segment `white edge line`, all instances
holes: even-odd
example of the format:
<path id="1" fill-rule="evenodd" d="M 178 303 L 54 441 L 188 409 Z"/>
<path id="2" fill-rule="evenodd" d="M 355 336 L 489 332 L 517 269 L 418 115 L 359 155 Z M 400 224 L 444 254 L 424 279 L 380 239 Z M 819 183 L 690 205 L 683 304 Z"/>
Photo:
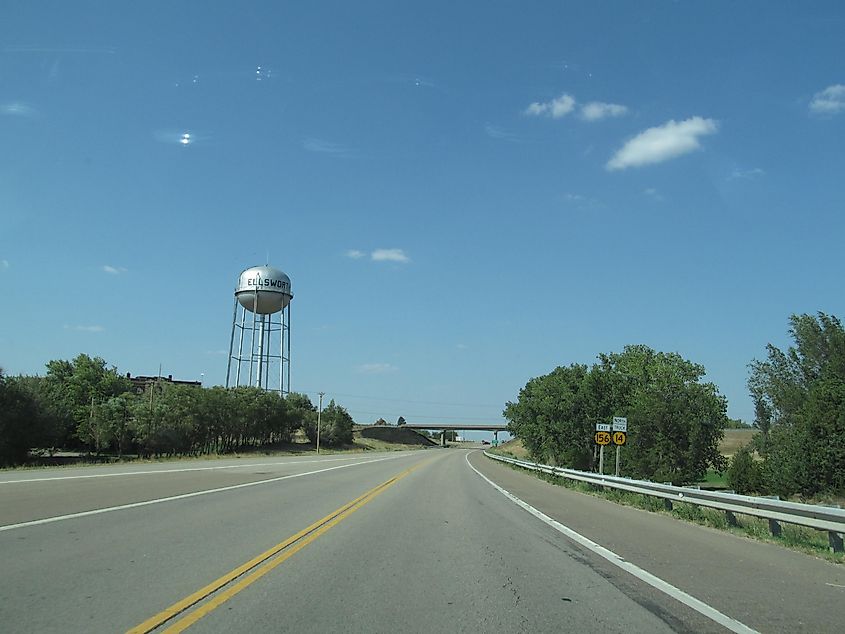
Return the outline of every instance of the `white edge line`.
<path id="1" fill-rule="evenodd" d="M 302 460 L 286 462 L 247 463 L 241 464 L 206 467 L 190 467 L 175 469 L 163 469 L 144 471 L 136 471 L 100 474 L 88 474 L 68 476 L 56 476 L 15 480 L 6 480 L 0 481 L 0 485 L 67 480 L 127 476 L 148 475 L 187 472 L 219 470 L 268 466 L 276 466 L 295 465 L 321 462 L 331 462 L 357 459 L 361 456 L 352 456 L 350 457 L 315 460 Z"/>
<path id="2" fill-rule="evenodd" d="M 467 452 L 465 459 L 469 467 L 478 475 L 506 497 L 531 514 L 577 543 L 651 586 L 733 632 L 741 634 L 759 634 L 755 630 L 732 618 L 656 576 L 642 569 L 608 549 L 580 534 L 543 513 L 506 490 L 488 478 L 472 465 L 469 461 Z"/>
<path id="3" fill-rule="evenodd" d="M 401 456 L 392 456 L 367 461 L 335 466 L 308 472 L 287 475 L 275 478 L 210 489 L 150 500 L 58 516 L 51 517 L 14 524 L 0 526 L 0 532 L 22 528 L 91 516 L 115 511 L 131 509 L 161 503 L 185 499 L 215 493 L 228 491 L 301 477 L 344 468 L 398 458 Z"/>

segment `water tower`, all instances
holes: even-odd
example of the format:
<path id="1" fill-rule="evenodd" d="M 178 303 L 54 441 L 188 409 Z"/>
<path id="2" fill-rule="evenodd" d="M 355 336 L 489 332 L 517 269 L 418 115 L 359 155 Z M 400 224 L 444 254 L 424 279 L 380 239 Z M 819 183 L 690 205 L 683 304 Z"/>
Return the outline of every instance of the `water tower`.
<path id="1" fill-rule="evenodd" d="M 233 320 L 227 374 L 226 387 L 246 385 L 255 386 L 268 390 L 278 390 L 282 396 L 290 392 L 290 303 L 292 298 L 290 277 L 278 269 L 266 265 L 248 268 L 240 274 L 234 296 Z"/>

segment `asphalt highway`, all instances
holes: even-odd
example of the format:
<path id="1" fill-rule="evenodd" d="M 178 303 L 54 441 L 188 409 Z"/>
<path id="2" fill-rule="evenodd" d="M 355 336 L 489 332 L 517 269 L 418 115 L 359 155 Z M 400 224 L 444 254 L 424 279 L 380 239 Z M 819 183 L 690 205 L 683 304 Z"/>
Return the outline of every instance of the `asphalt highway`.
<path id="1" fill-rule="evenodd" d="M 845 574 L 841 567 L 772 546 L 616 505 L 558 488 L 484 458 L 480 451 L 435 448 L 420 451 L 321 456 L 178 462 L 162 464 L 0 472 L 0 629 L 4 632 L 330 632 L 601 632 L 840 631 L 845 618 Z"/>

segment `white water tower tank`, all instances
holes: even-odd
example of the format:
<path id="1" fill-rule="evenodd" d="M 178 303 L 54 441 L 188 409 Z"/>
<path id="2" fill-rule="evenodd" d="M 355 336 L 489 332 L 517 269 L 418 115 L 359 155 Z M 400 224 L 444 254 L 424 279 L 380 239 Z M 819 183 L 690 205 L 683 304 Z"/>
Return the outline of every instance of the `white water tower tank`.
<path id="1" fill-rule="evenodd" d="M 251 312 L 263 315 L 276 313 L 284 309 L 290 302 L 292 298 L 290 278 L 283 272 L 275 268 L 266 265 L 252 267 L 245 270 L 240 274 L 235 292 L 236 297 L 241 306 Z"/>
<path id="2" fill-rule="evenodd" d="M 268 265 L 251 267 L 242 271 L 238 278 L 233 300 L 233 315 L 226 383 L 226 387 L 253 386 L 276 391 L 285 396 L 290 390 L 290 305 L 293 297 L 290 278 L 282 271 Z"/>

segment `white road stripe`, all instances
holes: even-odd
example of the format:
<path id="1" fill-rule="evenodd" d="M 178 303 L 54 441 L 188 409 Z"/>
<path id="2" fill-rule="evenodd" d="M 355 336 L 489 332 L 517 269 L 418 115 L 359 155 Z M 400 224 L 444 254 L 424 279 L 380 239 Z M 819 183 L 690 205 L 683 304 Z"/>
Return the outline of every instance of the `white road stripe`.
<path id="1" fill-rule="evenodd" d="M 20 523 L 0 526 L 0 532 L 85 517 L 116 511 L 136 508 L 150 505 L 179 500 L 210 494 L 228 491 L 291 479 L 366 464 L 395 459 L 403 456 L 391 456 L 367 461 L 335 466 L 308 472 L 288 475 L 274 478 L 205 490 L 145 501 L 51 517 Z"/>
<path id="2" fill-rule="evenodd" d="M 0 481 L 0 485 L 5 484 L 11 484 L 66 480 L 113 477 L 173 473 L 199 471 L 208 471 L 268 466 L 293 465 L 341 461 L 358 459 L 360 456 L 314 460 L 305 460 L 285 462 L 249 463 L 208 467 L 190 467 L 174 469 L 165 469 L 142 471 L 136 471 L 100 474 L 91 474 L 68 476 L 56 476 L 15 480 L 6 480 Z"/>
<path id="3" fill-rule="evenodd" d="M 468 465 L 472 470 L 510 500 L 556 530 L 613 564 L 651 586 L 731 631 L 742 634 L 758 634 L 757 631 L 730 617 L 654 575 L 640 568 L 608 549 L 587 538 L 543 513 L 498 485 L 483 474 L 468 461 L 469 451 L 464 456 Z"/>

